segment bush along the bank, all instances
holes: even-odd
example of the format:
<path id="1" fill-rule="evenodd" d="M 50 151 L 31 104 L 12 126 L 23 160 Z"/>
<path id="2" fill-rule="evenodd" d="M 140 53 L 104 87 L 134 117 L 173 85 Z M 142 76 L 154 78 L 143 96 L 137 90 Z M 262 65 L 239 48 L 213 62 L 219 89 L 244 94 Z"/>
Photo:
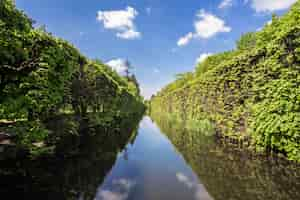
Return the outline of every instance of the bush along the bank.
<path id="1" fill-rule="evenodd" d="M 259 32 L 244 34 L 237 43 L 237 49 L 208 57 L 204 62 L 198 64 L 194 73 L 181 74 L 176 81 L 167 86 L 151 99 L 151 112 L 173 113 L 182 119 L 208 119 L 215 123 L 218 132 L 226 136 L 238 139 L 251 138 L 252 146 L 261 151 L 270 151 L 283 154 L 289 159 L 300 161 L 300 22 L 300 1 L 298 1 L 287 14 L 281 17 L 273 16 L 272 23 L 267 25 Z"/>
<path id="2" fill-rule="evenodd" d="M 122 77 L 110 68 L 98 60 L 91 60 L 85 57 L 72 45 L 66 41 L 56 37 L 46 31 L 45 28 L 33 28 L 33 21 L 22 12 L 16 9 L 14 1 L 10 0 L 0 0 L 0 121 L 10 122 L 10 126 L 14 126 L 13 122 L 20 122 L 30 124 L 40 124 L 42 128 L 43 122 L 56 115 L 67 113 L 74 114 L 82 118 L 89 117 L 90 113 L 96 114 L 98 122 L 107 127 L 112 127 L 119 122 L 121 118 L 129 118 L 135 115 L 141 114 L 144 110 L 144 106 L 139 91 L 138 84 L 134 76 Z M 35 130 L 33 136 L 31 131 L 23 131 L 30 135 L 26 136 L 22 135 L 16 138 L 25 138 L 25 141 L 35 142 L 43 138 L 47 137 L 47 131 L 40 131 L 41 135 L 38 134 L 35 127 L 30 126 L 29 130 Z"/>

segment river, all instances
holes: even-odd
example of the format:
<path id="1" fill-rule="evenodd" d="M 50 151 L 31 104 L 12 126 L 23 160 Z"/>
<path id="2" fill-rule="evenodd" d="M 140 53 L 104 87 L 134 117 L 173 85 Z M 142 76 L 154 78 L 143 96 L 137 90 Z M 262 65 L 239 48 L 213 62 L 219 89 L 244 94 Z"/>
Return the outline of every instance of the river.
<path id="1" fill-rule="evenodd" d="M 104 200 L 221 200 L 254 200 L 258 199 L 287 200 L 300 199 L 300 170 L 298 165 L 279 159 L 257 156 L 229 146 L 218 143 L 214 136 L 188 131 L 179 125 L 163 120 L 156 120 L 157 124 L 149 117 L 144 117 L 140 122 L 137 130 L 126 138 L 116 137 L 111 140 L 109 135 L 105 139 L 88 139 L 88 147 L 84 154 L 75 159 L 44 158 L 35 164 L 24 162 L 21 166 L 28 169 L 18 174 L 2 173 L 0 177 L 0 195 L 13 195 L 18 194 L 25 199 L 39 198 L 48 199 L 76 199 L 83 200 L 87 199 Z M 125 142 L 113 142 L 116 138 Z M 11 199 L 17 198 L 14 195 Z"/>

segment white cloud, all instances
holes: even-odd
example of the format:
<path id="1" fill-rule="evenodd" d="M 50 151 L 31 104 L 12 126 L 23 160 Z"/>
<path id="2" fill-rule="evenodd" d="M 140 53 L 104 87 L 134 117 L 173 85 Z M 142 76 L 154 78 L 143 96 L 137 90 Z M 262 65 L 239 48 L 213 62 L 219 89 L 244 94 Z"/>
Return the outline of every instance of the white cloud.
<path id="1" fill-rule="evenodd" d="M 206 10 L 200 10 L 197 14 L 197 19 L 194 23 L 195 32 L 193 33 L 191 32 L 186 35 L 182 37 L 177 41 L 177 45 L 180 46 L 184 46 L 188 44 L 193 38 L 198 38 L 207 39 L 212 37 L 219 33 L 224 33 L 229 32 L 231 31 L 231 27 L 225 25 L 225 22 L 221 19 L 214 15 L 205 11 Z"/>
<path id="2" fill-rule="evenodd" d="M 256 32 L 258 32 L 262 30 L 264 28 L 260 27 L 256 29 Z"/>
<path id="3" fill-rule="evenodd" d="M 186 185 L 188 186 L 186 187 L 192 188 L 194 184 L 192 184 L 194 183 L 190 181 L 189 178 L 182 173 L 178 172 L 180 173 L 176 173 L 176 177 L 178 181 L 185 184 Z"/>
<path id="4" fill-rule="evenodd" d="M 270 12 L 278 10 L 283 10 L 289 8 L 292 4 L 296 2 L 298 0 L 249 0 L 246 2 L 251 1 L 251 7 L 257 12 Z"/>
<path id="5" fill-rule="evenodd" d="M 120 33 L 117 33 L 117 37 L 125 39 L 134 39 L 139 38 L 141 37 L 141 33 L 131 29 L 124 32 Z"/>
<path id="6" fill-rule="evenodd" d="M 192 39 L 193 37 L 193 32 L 192 34 L 191 32 L 187 34 L 179 39 L 177 43 L 178 46 L 184 46 L 188 44 Z"/>
<path id="7" fill-rule="evenodd" d="M 119 59 L 115 59 L 111 60 L 105 64 L 107 65 L 117 72 L 117 73 L 121 75 L 125 75 L 126 71 L 129 69 L 128 62 L 126 60 L 118 58 Z"/>
<path id="8" fill-rule="evenodd" d="M 202 54 L 197 58 L 196 63 L 197 64 L 202 62 L 206 60 L 207 58 L 208 57 L 212 55 L 211 53 L 204 53 Z"/>
<path id="9" fill-rule="evenodd" d="M 150 15 L 152 11 L 152 8 L 150 7 L 146 7 L 146 9 L 145 9 L 147 14 Z"/>
<path id="10" fill-rule="evenodd" d="M 265 26 L 268 26 L 272 24 L 272 20 L 273 19 L 269 20 L 265 23 Z M 257 32 L 262 30 L 263 28 L 264 27 L 260 27 L 256 29 Z"/>
<path id="11" fill-rule="evenodd" d="M 154 70 L 154 73 L 160 73 L 160 70 L 158 68 L 154 68 L 153 72 Z"/>
<path id="12" fill-rule="evenodd" d="M 233 0 L 221 0 L 223 1 L 219 4 L 218 8 L 221 9 L 225 9 L 230 7 L 233 6 Z"/>
<path id="13" fill-rule="evenodd" d="M 198 200 L 213 200 L 213 199 L 209 194 L 206 189 L 203 185 L 193 181 L 188 177 L 182 173 L 181 172 L 177 172 L 176 175 L 177 180 L 187 186 L 190 190 L 194 191 L 195 199 Z"/>
<path id="14" fill-rule="evenodd" d="M 124 200 L 128 199 L 129 193 L 131 189 L 135 184 L 136 183 L 130 180 L 126 179 L 121 178 L 123 179 L 114 180 L 112 181 L 113 189 L 113 190 L 102 189 L 100 188 L 97 192 L 95 200 Z"/>
<path id="15" fill-rule="evenodd" d="M 103 200 L 124 200 L 128 197 L 127 196 L 126 194 L 122 194 L 117 192 L 113 192 L 108 190 L 104 190 L 100 191 L 98 195 L 99 195 L 99 198 L 96 199 Z"/>
<path id="16" fill-rule="evenodd" d="M 134 22 L 135 19 L 138 14 L 137 10 L 131 7 L 127 7 L 125 10 L 105 11 L 98 11 L 97 15 L 97 19 L 99 22 L 103 22 L 104 28 L 113 30 L 117 31 L 117 37 L 119 37 L 125 39 L 134 39 L 139 38 L 141 37 L 141 33 L 137 31 Z"/>
<path id="17" fill-rule="evenodd" d="M 231 30 L 231 28 L 225 25 L 225 23 L 223 20 L 212 14 L 208 13 L 204 10 L 200 10 L 197 16 L 199 18 L 194 24 L 196 32 L 195 36 L 206 39 L 214 36 L 218 33 L 226 32 L 230 32 Z"/>
<path id="18" fill-rule="evenodd" d="M 114 185 L 118 185 L 122 187 L 123 189 L 130 190 L 135 184 L 136 183 L 128 179 L 122 178 L 120 179 L 114 180 L 113 183 Z"/>

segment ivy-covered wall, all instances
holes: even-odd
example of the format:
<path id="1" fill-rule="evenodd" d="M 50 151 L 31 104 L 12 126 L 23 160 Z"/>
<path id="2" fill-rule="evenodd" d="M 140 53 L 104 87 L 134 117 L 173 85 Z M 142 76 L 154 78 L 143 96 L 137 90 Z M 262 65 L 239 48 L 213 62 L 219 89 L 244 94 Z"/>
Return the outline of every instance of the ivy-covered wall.
<path id="1" fill-rule="evenodd" d="M 209 57 L 203 62 L 198 64 L 195 73 L 182 74 L 177 80 L 166 87 L 151 99 L 151 113 L 170 113 L 184 119 L 209 119 L 216 124 L 218 133 L 239 139 L 246 138 L 251 138 L 253 146 L 260 150 L 271 150 L 282 153 L 292 160 L 300 160 L 300 22 L 300 1 L 298 1 L 285 16 L 279 17 L 274 16 L 271 24 L 265 26 L 262 31 L 244 35 L 238 42 L 236 50 L 218 54 Z"/>

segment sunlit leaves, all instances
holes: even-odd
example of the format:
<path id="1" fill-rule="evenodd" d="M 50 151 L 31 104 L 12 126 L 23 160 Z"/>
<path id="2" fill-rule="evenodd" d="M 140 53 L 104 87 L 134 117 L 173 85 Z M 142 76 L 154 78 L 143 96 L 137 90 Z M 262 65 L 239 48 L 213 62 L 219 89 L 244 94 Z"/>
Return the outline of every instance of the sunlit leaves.
<path id="1" fill-rule="evenodd" d="M 299 121 L 300 109 L 300 75 L 299 49 L 300 45 L 300 28 L 299 24 L 300 16 L 300 3 L 298 0 L 289 13 L 280 18 L 273 15 L 272 23 L 265 26 L 260 32 L 244 34 L 237 44 L 238 50 L 217 54 L 209 57 L 203 62 L 198 64 L 195 74 L 188 76 L 184 79 L 181 77 L 167 86 L 155 97 L 151 99 L 151 112 L 173 113 L 185 119 L 201 119 L 206 118 L 214 122 L 217 128 L 223 135 L 240 138 L 250 136 L 255 147 L 260 150 L 271 151 L 284 154 L 291 160 L 300 160 L 300 125 Z"/>
<path id="2" fill-rule="evenodd" d="M 138 84 L 134 76 L 126 78 L 122 77 L 98 60 L 92 61 L 86 58 L 71 44 L 48 33 L 45 27 L 35 29 L 32 25 L 32 20 L 27 17 L 22 11 L 17 10 L 12 0 L 0 0 L 0 119 L 12 120 L 15 121 L 26 120 L 30 122 L 30 125 L 23 128 L 27 135 L 22 135 L 22 126 L 19 131 L 15 131 L 24 143 L 31 143 L 37 140 L 44 140 L 48 134 L 42 123 L 55 115 L 63 114 L 67 108 L 68 112 L 77 114 L 83 117 L 88 117 L 87 115 L 92 112 L 97 114 L 99 118 L 99 125 L 108 127 L 118 123 L 120 118 L 125 118 L 144 112 L 144 107 L 139 92 Z"/>

